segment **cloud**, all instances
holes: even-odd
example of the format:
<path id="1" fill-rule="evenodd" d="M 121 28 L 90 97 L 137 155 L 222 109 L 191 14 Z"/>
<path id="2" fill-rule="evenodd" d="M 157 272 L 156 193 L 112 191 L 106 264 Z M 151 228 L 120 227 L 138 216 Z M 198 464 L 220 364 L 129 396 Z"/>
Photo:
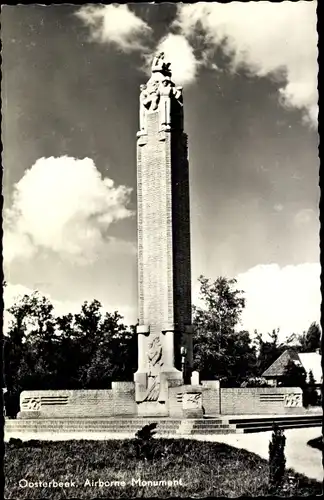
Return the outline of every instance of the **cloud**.
<path id="1" fill-rule="evenodd" d="M 76 16 L 89 28 L 90 36 L 90 40 L 102 43 L 110 43 L 115 45 L 125 52 L 127 52 L 147 50 L 144 41 L 151 31 L 151 29 L 142 19 L 138 17 L 131 11 L 127 5 L 85 5 L 76 12 Z"/>
<path id="2" fill-rule="evenodd" d="M 245 3 L 233 1 L 227 4 L 198 2 L 198 3 L 179 6 L 177 18 L 174 25 L 187 38 L 193 37 L 198 30 L 203 30 L 208 47 L 207 58 L 211 56 L 210 45 L 221 46 L 224 53 L 230 57 L 233 72 L 243 64 L 252 74 L 261 77 L 268 76 L 277 78 L 284 71 L 286 79 L 279 90 L 279 100 L 285 107 L 301 109 L 304 113 L 304 119 L 313 125 L 317 124 L 318 108 L 317 75 L 318 71 L 317 56 L 316 6 L 318 2 L 291 2 L 287 1 L 279 3 L 265 2 L 253 2 Z"/>
<path id="3" fill-rule="evenodd" d="M 159 42 L 157 52 L 163 51 L 165 54 L 166 60 L 171 63 L 172 78 L 176 84 L 183 85 L 187 85 L 194 81 L 199 63 L 194 54 L 192 47 L 183 35 L 169 34 Z"/>
<path id="4" fill-rule="evenodd" d="M 278 203 L 273 206 L 275 207 L 273 207 L 276 212 L 282 212 L 284 208 L 284 205 L 280 204 L 282 203 Z"/>
<path id="5" fill-rule="evenodd" d="M 129 244 L 110 237 L 106 232 L 112 223 L 133 216 L 128 207 L 131 189 L 122 185 L 115 186 L 113 180 L 107 177 L 103 178 L 90 158 L 79 159 L 65 156 L 38 159 L 34 165 L 26 171 L 21 180 L 14 186 L 12 206 L 4 212 L 4 262 L 9 263 L 17 257 L 30 258 L 40 249 L 50 250 L 80 262 L 91 262 L 109 246 L 116 247 L 116 251 L 124 251 Z"/>
<path id="6" fill-rule="evenodd" d="M 306 263 L 294 266 L 290 265 L 281 268 L 276 264 L 255 266 L 246 272 L 237 276 L 237 287 L 245 291 L 246 305 L 242 318 L 242 326 L 252 333 L 256 329 L 261 333 L 267 333 L 279 327 L 280 329 L 279 338 L 283 339 L 293 333 L 301 333 L 307 329 L 313 321 L 320 321 L 321 296 L 320 287 L 320 265 L 315 263 Z"/>
<path id="7" fill-rule="evenodd" d="M 315 263 L 306 263 L 295 266 L 291 265 L 280 268 L 277 264 L 263 265 L 258 265 L 236 276 L 237 282 L 236 287 L 244 291 L 244 295 L 246 299 L 246 305 L 242 315 L 242 320 L 238 328 L 248 330 L 252 336 L 256 328 L 260 334 L 271 333 L 273 329 L 280 328 L 279 341 L 283 340 L 293 333 L 301 333 L 307 330 L 313 321 L 320 322 L 321 295 L 320 286 L 320 265 Z M 196 280 L 193 284 L 193 304 L 200 307 L 204 307 L 204 302 L 199 298 L 200 286 Z"/>
<path id="8" fill-rule="evenodd" d="M 299 227 L 303 227 L 313 221 L 317 223 L 318 221 L 318 216 L 314 210 L 309 208 L 305 208 L 298 211 L 294 217 L 294 224 Z"/>

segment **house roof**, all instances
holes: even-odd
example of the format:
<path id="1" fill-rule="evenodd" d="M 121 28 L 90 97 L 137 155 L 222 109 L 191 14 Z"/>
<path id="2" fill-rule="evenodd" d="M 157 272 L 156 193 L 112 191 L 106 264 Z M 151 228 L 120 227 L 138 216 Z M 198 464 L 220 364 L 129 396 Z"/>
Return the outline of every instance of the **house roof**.
<path id="1" fill-rule="evenodd" d="M 295 361 L 298 365 L 300 362 L 297 352 L 290 349 L 285 350 L 274 362 L 262 375 L 264 377 L 279 377 L 284 375 L 285 369 L 289 361 Z"/>
<path id="2" fill-rule="evenodd" d="M 308 378 L 310 369 L 313 372 L 315 383 L 320 384 L 323 378 L 321 362 L 321 356 L 318 352 L 306 353 L 299 353 L 292 349 L 286 349 L 262 375 L 263 377 L 270 378 L 275 378 L 283 376 L 287 365 L 290 360 L 295 362 L 297 365 L 302 366 L 305 370 Z"/>

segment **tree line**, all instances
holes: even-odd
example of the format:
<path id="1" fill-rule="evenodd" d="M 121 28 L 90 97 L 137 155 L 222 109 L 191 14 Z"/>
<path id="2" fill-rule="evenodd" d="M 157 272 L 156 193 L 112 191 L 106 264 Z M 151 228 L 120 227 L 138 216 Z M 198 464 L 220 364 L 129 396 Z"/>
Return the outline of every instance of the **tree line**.
<path id="1" fill-rule="evenodd" d="M 3 384 L 7 391 L 7 396 L 13 415 L 18 411 L 20 392 L 24 390 L 59 389 L 101 389 L 110 387 L 112 381 L 131 381 L 137 368 L 137 346 L 136 325 L 127 326 L 118 312 L 103 312 L 100 301 L 84 302 L 79 313 L 56 316 L 51 302 L 37 292 L 19 298 L 8 310 L 12 317 L 8 330 L 3 338 L 4 379 Z M 236 280 L 221 277 L 214 281 L 201 276 L 199 280 L 202 306 L 193 308 L 194 344 L 194 369 L 199 371 L 201 379 L 220 379 L 222 386 L 237 387 L 243 385 L 265 385 L 266 381 L 261 378 L 262 373 L 294 342 L 299 352 L 310 352 L 320 348 L 321 331 L 317 323 L 312 323 L 308 331 L 299 336 L 293 335 L 283 343 L 279 342 L 278 330 L 270 333 L 267 341 L 255 330 L 253 339 L 248 331 L 237 329 L 245 304 L 244 292 L 236 288 Z"/>

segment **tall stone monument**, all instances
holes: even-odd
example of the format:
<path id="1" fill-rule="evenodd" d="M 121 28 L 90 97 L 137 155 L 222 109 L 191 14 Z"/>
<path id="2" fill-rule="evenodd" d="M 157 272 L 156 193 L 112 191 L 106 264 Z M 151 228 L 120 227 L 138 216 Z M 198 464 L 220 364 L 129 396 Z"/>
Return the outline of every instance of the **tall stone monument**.
<path id="1" fill-rule="evenodd" d="M 10 426 L 14 437 L 23 436 L 25 431 L 35 433 L 36 439 L 41 431 L 51 432 L 54 428 L 66 435 L 67 431 L 89 428 L 90 417 L 108 419 L 95 422 L 95 430 L 103 432 L 116 426 L 111 418 L 166 417 L 173 419 L 184 419 L 179 428 L 184 434 L 188 434 L 187 419 L 194 419 L 209 415 L 245 413 L 288 413 L 301 412 L 302 400 L 300 388 L 220 388 L 219 380 L 200 381 L 198 372 L 192 373 L 192 356 L 190 249 L 190 232 L 187 137 L 183 130 L 183 110 L 182 89 L 174 84 L 171 79 L 170 64 L 165 62 L 163 52 L 153 59 L 151 76 L 146 85 L 141 86 L 140 101 L 140 129 L 137 135 L 138 252 L 139 322 L 137 327 L 138 345 L 138 369 L 134 376 L 134 381 L 112 382 L 111 389 L 75 390 L 39 390 L 23 391 L 20 396 L 20 410 L 16 424 Z M 37 419 L 50 419 L 48 427 L 43 423 L 38 426 Z M 25 422 L 20 426 L 19 419 L 30 419 L 30 425 Z M 135 421 L 132 428 L 136 428 L 140 423 Z M 66 418 L 66 424 L 58 422 Z"/>
<path id="2" fill-rule="evenodd" d="M 25 391 L 21 393 L 19 418 L 28 419 L 67 417 L 143 417 L 200 418 L 205 410 L 209 413 L 219 413 L 219 381 L 199 382 L 198 376 L 191 376 L 193 359 L 191 319 L 190 227 L 187 137 L 183 129 L 183 103 L 181 87 L 176 87 L 171 78 L 170 64 L 165 62 L 163 52 L 154 58 L 150 77 L 146 85 L 141 85 L 140 102 L 140 129 L 137 135 L 138 256 L 138 271 L 139 323 L 137 327 L 138 345 L 138 368 L 134 376 L 134 381 L 112 382 L 111 389 L 77 390 Z"/>
<path id="3" fill-rule="evenodd" d="M 137 135 L 137 158 L 138 268 L 138 309 L 139 323 L 137 327 L 138 343 L 138 369 L 134 376 L 136 401 L 138 405 L 139 414 L 159 414 L 159 410 L 163 413 L 163 406 L 168 396 L 168 387 L 181 385 L 189 380 L 192 367 L 191 289 L 189 188 L 187 137 L 183 129 L 183 103 L 182 88 L 175 86 L 171 78 L 170 63 L 165 62 L 163 53 L 159 53 L 153 60 L 150 77 L 146 85 L 141 85 L 140 100 L 140 129 Z"/>

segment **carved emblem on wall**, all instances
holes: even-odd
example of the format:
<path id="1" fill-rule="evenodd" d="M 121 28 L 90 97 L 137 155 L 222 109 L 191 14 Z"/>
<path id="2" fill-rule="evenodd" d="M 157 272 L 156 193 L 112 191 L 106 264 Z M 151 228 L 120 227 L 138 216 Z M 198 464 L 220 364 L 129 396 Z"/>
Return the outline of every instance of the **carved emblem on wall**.
<path id="1" fill-rule="evenodd" d="M 188 410 L 193 409 L 197 409 L 201 408 L 202 404 L 202 397 L 201 393 L 184 393 L 183 396 L 183 408 Z"/>
<path id="2" fill-rule="evenodd" d="M 40 410 L 41 406 L 41 403 L 40 398 L 35 398 L 37 397 L 33 398 L 27 398 L 22 401 L 22 409 L 25 411 L 36 411 Z"/>
<path id="3" fill-rule="evenodd" d="M 291 393 L 293 394 L 287 394 L 285 397 L 285 407 L 298 407 L 302 406 L 302 394 L 297 394 Z"/>

